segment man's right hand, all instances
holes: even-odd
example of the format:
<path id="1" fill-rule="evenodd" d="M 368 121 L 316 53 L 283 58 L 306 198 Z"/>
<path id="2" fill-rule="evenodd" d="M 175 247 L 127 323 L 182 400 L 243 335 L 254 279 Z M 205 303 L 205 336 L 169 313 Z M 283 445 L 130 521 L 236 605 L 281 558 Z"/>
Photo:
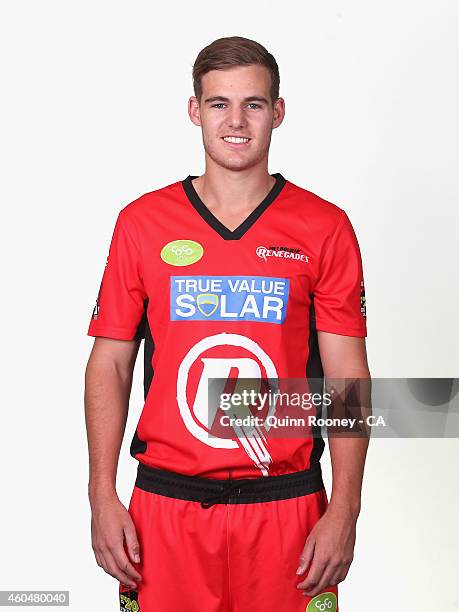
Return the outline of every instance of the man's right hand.
<path id="1" fill-rule="evenodd" d="M 97 494 L 90 497 L 92 513 L 91 525 L 92 545 L 97 563 L 101 567 L 109 574 L 130 588 L 136 588 L 138 583 L 142 578 L 131 562 L 140 563 L 140 552 L 139 545 L 134 524 L 128 511 L 120 501 L 115 492 Z M 130 559 L 129 560 L 124 547 L 124 540 Z"/>

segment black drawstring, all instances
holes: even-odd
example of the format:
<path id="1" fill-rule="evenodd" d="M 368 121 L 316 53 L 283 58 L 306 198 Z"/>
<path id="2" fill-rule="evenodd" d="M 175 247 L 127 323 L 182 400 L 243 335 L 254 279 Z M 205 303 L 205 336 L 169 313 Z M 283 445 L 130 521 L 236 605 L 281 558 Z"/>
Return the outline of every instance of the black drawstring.
<path id="1" fill-rule="evenodd" d="M 233 492 L 240 496 L 242 485 L 235 482 L 232 482 L 229 484 L 221 487 L 221 493 L 219 493 L 202 501 L 201 506 L 206 509 L 210 508 L 213 505 L 230 497 Z"/>

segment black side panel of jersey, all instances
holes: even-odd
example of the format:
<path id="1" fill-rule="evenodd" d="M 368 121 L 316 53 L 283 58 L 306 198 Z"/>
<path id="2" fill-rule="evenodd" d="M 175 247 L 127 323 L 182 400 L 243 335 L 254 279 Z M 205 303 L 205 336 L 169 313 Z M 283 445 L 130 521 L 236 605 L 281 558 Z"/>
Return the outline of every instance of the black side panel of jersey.
<path id="1" fill-rule="evenodd" d="M 306 365 L 306 375 L 312 393 L 323 393 L 324 380 L 324 376 L 322 364 L 320 357 L 314 305 L 314 294 L 310 295 L 311 301 L 309 319 L 310 332 L 309 339 L 309 354 L 308 361 Z M 320 427 L 316 426 L 311 429 L 314 436 L 314 442 L 310 460 L 311 465 L 318 463 L 324 451 L 325 443 L 322 437 Z M 317 417 L 320 418 L 322 414 L 322 402 L 317 408 Z"/>
<path id="2" fill-rule="evenodd" d="M 144 399 L 146 400 L 151 384 L 153 377 L 154 372 L 152 365 L 152 359 L 154 351 L 154 342 L 152 336 L 150 326 L 147 320 L 145 328 L 144 358 Z"/>
<path id="3" fill-rule="evenodd" d="M 144 300 L 144 308 L 142 317 L 137 327 L 136 333 L 134 339 L 137 340 L 141 340 L 145 337 L 146 327 L 148 323 L 147 318 L 147 310 L 149 301 L 148 298 Z"/>
<path id="4" fill-rule="evenodd" d="M 145 339 L 144 344 L 144 398 L 146 399 L 151 383 L 153 377 L 152 358 L 154 350 L 154 345 L 147 317 L 148 299 L 144 301 L 144 311 L 142 319 L 138 327 L 136 335 L 136 339 Z M 145 452 L 147 448 L 147 444 L 142 440 L 140 438 L 136 428 L 130 447 L 130 454 L 135 458 L 136 454 Z"/>

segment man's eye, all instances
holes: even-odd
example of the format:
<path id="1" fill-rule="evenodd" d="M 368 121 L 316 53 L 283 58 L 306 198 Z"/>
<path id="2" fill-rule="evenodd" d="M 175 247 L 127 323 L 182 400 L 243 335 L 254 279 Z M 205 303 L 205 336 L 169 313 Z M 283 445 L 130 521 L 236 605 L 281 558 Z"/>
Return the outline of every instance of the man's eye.
<path id="1" fill-rule="evenodd" d="M 217 104 L 213 104 L 212 107 L 219 107 L 224 106 L 224 103 L 215 103 Z"/>
<path id="2" fill-rule="evenodd" d="M 257 108 L 261 108 L 260 105 L 259 105 L 255 103 L 249 103 L 249 106 L 253 106 Z"/>

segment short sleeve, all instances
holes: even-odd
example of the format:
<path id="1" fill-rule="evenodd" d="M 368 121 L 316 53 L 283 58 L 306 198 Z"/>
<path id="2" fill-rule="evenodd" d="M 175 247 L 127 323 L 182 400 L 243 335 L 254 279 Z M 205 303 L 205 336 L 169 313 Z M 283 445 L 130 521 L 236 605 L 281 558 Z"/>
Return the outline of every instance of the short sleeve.
<path id="1" fill-rule="evenodd" d="M 365 292 L 361 255 L 357 239 L 350 221 L 345 211 L 341 211 L 342 215 L 337 227 L 324 249 L 320 263 L 318 277 L 313 289 L 313 301 L 316 330 L 345 335 L 363 337 L 367 336 L 366 315 Z"/>
<path id="2" fill-rule="evenodd" d="M 103 274 L 96 302 L 91 318 L 87 336 L 100 336 L 123 340 L 130 340 L 141 337 L 147 297 L 143 283 L 140 262 L 140 250 L 133 238 L 133 228 L 129 228 L 122 210 L 117 218 L 109 249 L 109 253 Z"/>

